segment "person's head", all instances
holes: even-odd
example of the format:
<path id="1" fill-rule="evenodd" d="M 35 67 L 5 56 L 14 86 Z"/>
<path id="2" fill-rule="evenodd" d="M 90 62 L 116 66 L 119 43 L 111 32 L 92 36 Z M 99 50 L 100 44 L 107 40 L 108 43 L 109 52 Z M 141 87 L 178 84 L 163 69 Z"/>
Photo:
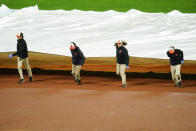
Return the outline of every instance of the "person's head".
<path id="1" fill-rule="evenodd" d="M 174 53 L 175 51 L 175 47 L 174 46 L 170 46 L 169 49 L 169 53 Z"/>
<path id="2" fill-rule="evenodd" d="M 123 42 L 120 40 L 118 40 L 116 44 L 117 44 L 117 47 L 119 47 L 123 46 Z"/>
<path id="3" fill-rule="evenodd" d="M 124 45 L 124 46 L 127 45 L 127 42 L 120 40 L 118 40 L 115 44 L 114 46 L 118 47 L 118 48 Z"/>
<path id="4" fill-rule="evenodd" d="M 16 35 L 16 36 L 19 40 L 22 39 L 23 39 L 23 36 L 24 38 L 22 31 L 21 33 Z"/>
<path id="5" fill-rule="evenodd" d="M 70 45 L 70 50 L 75 50 L 76 46 L 75 42 L 71 42 Z"/>

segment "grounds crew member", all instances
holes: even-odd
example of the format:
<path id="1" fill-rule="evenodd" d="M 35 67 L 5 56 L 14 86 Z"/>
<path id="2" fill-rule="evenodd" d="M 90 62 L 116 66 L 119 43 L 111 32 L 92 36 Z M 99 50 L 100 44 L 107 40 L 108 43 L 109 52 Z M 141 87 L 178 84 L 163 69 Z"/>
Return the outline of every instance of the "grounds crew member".
<path id="1" fill-rule="evenodd" d="M 23 33 L 20 33 L 20 35 L 16 35 L 17 39 L 17 51 L 14 53 L 9 55 L 10 58 L 14 57 L 12 56 L 17 56 L 17 66 L 20 77 L 19 84 L 20 82 L 20 84 L 24 82 L 24 80 L 22 68 L 22 64 L 23 62 L 25 66 L 26 66 L 29 77 L 29 82 L 32 82 L 32 73 L 31 68 L 28 61 L 28 51 L 26 41 L 22 38 L 24 38 Z"/>
<path id="2" fill-rule="evenodd" d="M 174 45 L 173 47 L 172 45 L 169 50 L 168 52 L 167 50 L 167 54 L 170 59 L 170 63 L 171 71 L 172 78 L 175 84 L 175 87 L 182 87 L 181 76 L 180 69 L 181 71 L 181 64 L 184 63 L 183 55 L 183 51 L 182 51 L 179 49 L 175 49 Z"/>
<path id="3" fill-rule="evenodd" d="M 128 71 L 129 67 L 129 55 L 127 50 L 124 46 L 128 44 L 124 41 L 119 40 L 115 43 L 116 49 L 116 55 L 117 63 L 116 70 L 116 74 L 121 76 L 122 82 L 122 87 L 127 87 L 126 78 L 125 70 L 127 69 Z"/>
<path id="4" fill-rule="evenodd" d="M 82 67 L 85 62 L 85 57 L 80 49 L 75 43 L 76 42 L 71 42 L 70 45 L 70 49 L 72 56 L 72 74 L 74 78 L 74 79 L 78 84 L 79 85 L 81 84 L 80 71 Z"/>

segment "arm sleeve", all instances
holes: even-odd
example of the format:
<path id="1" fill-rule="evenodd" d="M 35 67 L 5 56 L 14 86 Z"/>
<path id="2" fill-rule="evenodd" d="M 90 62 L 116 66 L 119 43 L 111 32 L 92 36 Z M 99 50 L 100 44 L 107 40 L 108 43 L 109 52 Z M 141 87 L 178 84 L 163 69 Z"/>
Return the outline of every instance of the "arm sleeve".
<path id="1" fill-rule="evenodd" d="M 21 56 L 25 56 L 24 55 L 27 51 L 27 46 L 25 41 L 22 41 L 21 54 Z"/>
<path id="2" fill-rule="evenodd" d="M 85 62 L 85 57 L 81 50 L 78 48 L 78 55 L 80 56 L 81 60 L 80 62 L 82 66 Z"/>
<path id="3" fill-rule="evenodd" d="M 168 50 L 167 52 L 167 56 L 170 57 L 170 54 Z"/>
<path id="4" fill-rule="evenodd" d="M 124 48 L 124 50 L 122 50 L 122 54 L 126 55 L 125 56 L 126 62 L 126 66 L 130 65 L 129 64 L 129 55 L 127 49 Z"/>
<path id="5" fill-rule="evenodd" d="M 81 65 L 83 65 L 85 62 L 85 56 L 83 54 L 81 61 Z"/>
<path id="6" fill-rule="evenodd" d="M 180 54 L 181 60 L 184 60 L 184 56 L 183 51 L 180 50 L 180 52 L 181 56 Z"/>

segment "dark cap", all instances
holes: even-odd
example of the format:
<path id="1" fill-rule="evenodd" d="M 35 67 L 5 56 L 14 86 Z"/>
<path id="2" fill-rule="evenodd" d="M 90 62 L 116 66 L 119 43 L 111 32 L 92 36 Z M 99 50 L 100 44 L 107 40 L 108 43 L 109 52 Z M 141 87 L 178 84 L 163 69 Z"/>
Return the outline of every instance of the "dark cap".
<path id="1" fill-rule="evenodd" d="M 24 36 L 22 32 L 20 33 L 20 37 L 22 37 L 23 39 Z"/>

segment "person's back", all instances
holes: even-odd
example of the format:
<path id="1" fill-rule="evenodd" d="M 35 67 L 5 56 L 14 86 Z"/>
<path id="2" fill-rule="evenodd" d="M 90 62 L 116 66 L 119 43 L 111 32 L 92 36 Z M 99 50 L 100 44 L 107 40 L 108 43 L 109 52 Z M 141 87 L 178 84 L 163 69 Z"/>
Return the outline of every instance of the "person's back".
<path id="1" fill-rule="evenodd" d="M 72 58 L 72 63 L 75 65 L 83 65 L 85 61 L 85 57 L 82 52 L 78 46 L 76 46 L 74 50 L 71 50 Z"/>

